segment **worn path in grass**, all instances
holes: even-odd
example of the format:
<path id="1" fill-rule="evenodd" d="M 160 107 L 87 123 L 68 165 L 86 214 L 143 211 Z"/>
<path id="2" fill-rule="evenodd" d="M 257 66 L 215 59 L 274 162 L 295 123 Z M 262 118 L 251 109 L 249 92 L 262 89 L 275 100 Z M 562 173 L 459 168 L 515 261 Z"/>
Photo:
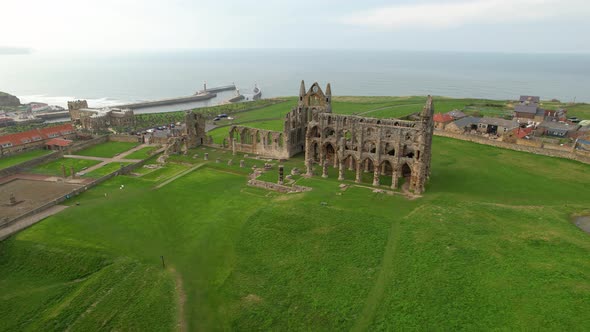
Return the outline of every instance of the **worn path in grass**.
<path id="1" fill-rule="evenodd" d="M 365 304 L 359 318 L 356 321 L 351 331 L 366 331 L 371 323 L 376 312 L 377 307 L 381 302 L 387 286 L 387 283 L 391 281 L 394 274 L 393 266 L 394 258 L 399 238 L 399 222 L 394 221 L 391 226 L 383 257 L 379 274 L 365 302 Z"/>
<path id="2" fill-rule="evenodd" d="M 64 155 L 64 158 L 82 159 L 91 160 L 101 161 L 101 163 L 90 167 L 85 170 L 85 173 L 89 173 L 106 165 L 113 162 L 117 162 L 136 163 L 142 161 L 139 159 L 125 159 L 125 155 L 126 156 L 139 150 L 146 147 L 150 147 L 155 145 L 146 144 L 142 144 L 135 147 L 112 158 L 107 158 L 90 156 L 74 155 Z"/>
<path id="3" fill-rule="evenodd" d="M 178 174 L 163 182 L 154 187 L 154 189 L 158 189 L 166 185 L 183 176 L 205 165 L 205 163 L 201 163 L 189 169 Z"/>

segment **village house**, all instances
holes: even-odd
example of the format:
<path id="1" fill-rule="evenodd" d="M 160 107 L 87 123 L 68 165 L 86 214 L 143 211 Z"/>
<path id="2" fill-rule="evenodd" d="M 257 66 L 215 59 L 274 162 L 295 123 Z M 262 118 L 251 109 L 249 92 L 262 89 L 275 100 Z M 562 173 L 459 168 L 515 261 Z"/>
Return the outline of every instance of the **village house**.
<path id="1" fill-rule="evenodd" d="M 72 124 L 64 124 L 62 125 L 35 129 L 24 132 L 0 136 L 0 155 L 10 154 L 21 151 L 38 148 L 43 148 L 45 147 L 54 149 L 62 146 L 70 144 L 68 139 L 74 138 L 76 134 Z M 58 138 L 61 140 L 54 140 Z"/>
<path id="2" fill-rule="evenodd" d="M 471 116 L 467 116 L 450 123 L 445 126 L 445 130 L 450 132 L 462 134 L 468 132 L 477 130 L 477 126 L 479 122 L 480 118 L 475 117 Z"/>
<path id="3" fill-rule="evenodd" d="M 566 123 L 549 121 L 545 121 L 537 126 L 537 135 L 541 136 L 542 135 L 552 136 L 556 137 L 569 138 L 576 136 L 576 133 L 579 127 L 578 125 L 571 125 Z"/>
<path id="4" fill-rule="evenodd" d="M 519 123 L 514 120 L 507 120 L 499 118 L 484 117 L 479 119 L 477 126 L 477 131 L 481 133 L 487 134 L 491 134 L 502 135 L 507 132 L 511 131 L 519 127 Z"/>
<path id="5" fill-rule="evenodd" d="M 514 116 L 519 119 L 524 120 L 530 120 L 538 122 L 542 122 L 545 117 L 545 111 L 539 107 L 540 100 L 540 96 L 520 96 L 519 103 L 515 105 Z"/>
<path id="6" fill-rule="evenodd" d="M 461 111 L 456 109 L 446 113 L 446 114 L 450 115 L 453 119 L 454 120 L 455 120 L 466 117 L 467 115 Z"/>
<path id="7" fill-rule="evenodd" d="M 444 114 L 440 113 L 436 113 L 433 118 L 435 127 L 437 129 L 444 129 L 446 125 L 447 124 L 455 120 L 454 119 L 453 117 L 447 113 Z"/>

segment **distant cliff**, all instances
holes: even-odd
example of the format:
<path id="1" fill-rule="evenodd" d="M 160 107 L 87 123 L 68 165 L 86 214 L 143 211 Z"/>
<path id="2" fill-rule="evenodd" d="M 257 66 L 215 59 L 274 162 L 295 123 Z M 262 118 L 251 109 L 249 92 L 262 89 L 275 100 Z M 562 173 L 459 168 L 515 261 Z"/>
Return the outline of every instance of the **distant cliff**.
<path id="1" fill-rule="evenodd" d="M 3 106 L 10 106 L 14 107 L 20 105 L 20 100 L 15 96 L 0 91 L 0 107 Z"/>

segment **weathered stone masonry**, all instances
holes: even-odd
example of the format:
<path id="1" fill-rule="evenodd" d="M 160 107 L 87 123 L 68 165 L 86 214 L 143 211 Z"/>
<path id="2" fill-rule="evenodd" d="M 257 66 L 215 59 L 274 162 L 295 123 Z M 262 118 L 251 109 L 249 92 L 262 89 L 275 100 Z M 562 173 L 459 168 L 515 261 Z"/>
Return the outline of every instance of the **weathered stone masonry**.
<path id="1" fill-rule="evenodd" d="M 430 175 L 431 149 L 434 124 L 433 120 L 434 106 L 430 95 L 417 121 L 394 119 L 384 119 L 332 114 L 332 95 L 329 83 L 325 94 L 316 82 L 306 92 L 303 80 L 300 89 L 298 105 L 286 115 L 283 132 L 263 130 L 241 126 L 235 126 L 230 129 L 229 141 L 233 152 L 247 152 L 275 158 L 288 158 L 300 152 L 305 152 L 305 160 L 308 176 L 313 176 L 313 165 L 319 164 L 323 178 L 328 176 L 328 167 L 332 166 L 339 169 L 339 180 L 343 180 L 346 169 L 356 171 L 355 182 L 361 182 L 362 172 L 373 172 L 373 186 L 378 186 L 382 175 L 391 176 L 391 188 L 397 188 L 399 178 L 404 177 L 409 181 L 408 190 L 417 193 L 424 192 L 426 182 Z"/>

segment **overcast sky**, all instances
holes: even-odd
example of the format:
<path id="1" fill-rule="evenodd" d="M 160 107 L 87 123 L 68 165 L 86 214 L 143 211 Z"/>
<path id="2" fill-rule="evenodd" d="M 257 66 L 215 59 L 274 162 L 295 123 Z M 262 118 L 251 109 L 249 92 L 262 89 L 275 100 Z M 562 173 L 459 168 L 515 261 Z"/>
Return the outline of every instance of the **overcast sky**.
<path id="1" fill-rule="evenodd" d="M 0 46 L 31 48 L 37 50 L 143 50 L 209 48 L 329 48 L 467 51 L 533 52 L 590 52 L 590 0 L 379 0 L 300 0 L 296 1 L 276 0 L 219 0 L 215 1 L 193 0 L 91 0 L 2 0 L 0 6 L 2 13 L 0 21 Z"/>

